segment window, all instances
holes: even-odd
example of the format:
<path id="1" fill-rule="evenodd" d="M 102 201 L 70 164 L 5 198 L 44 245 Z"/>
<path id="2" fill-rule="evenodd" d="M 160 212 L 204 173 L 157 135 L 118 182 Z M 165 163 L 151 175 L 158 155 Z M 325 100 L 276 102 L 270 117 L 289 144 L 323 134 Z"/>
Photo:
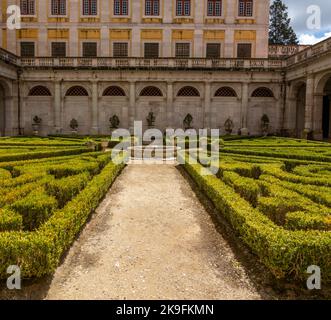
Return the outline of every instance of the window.
<path id="1" fill-rule="evenodd" d="M 118 58 L 128 57 L 128 43 L 113 43 L 113 57 Z"/>
<path id="2" fill-rule="evenodd" d="M 215 94 L 215 97 L 237 97 L 237 95 L 234 89 L 230 87 L 222 87 L 218 89 Z"/>
<path id="3" fill-rule="evenodd" d="M 159 44 L 157 43 L 145 43 L 144 46 L 144 57 L 147 59 L 155 59 L 159 58 Z"/>
<path id="4" fill-rule="evenodd" d="M 257 88 L 252 94 L 252 97 L 257 97 L 257 98 L 261 97 L 262 98 L 267 97 L 271 98 L 275 96 L 274 95 L 272 91 L 268 88 L 264 87 L 259 87 L 261 88 Z"/>
<path id="5" fill-rule="evenodd" d="M 97 5 L 97 0 L 83 0 L 83 15 L 91 16 L 96 15 L 97 15 L 98 10 Z"/>
<path id="6" fill-rule="evenodd" d="M 65 57 L 66 55 L 66 43 L 64 42 L 53 42 L 51 45 L 52 53 L 51 51 L 52 57 Z"/>
<path id="7" fill-rule="evenodd" d="M 86 42 L 84 43 L 83 44 L 83 57 L 96 57 L 97 55 L 97 43 L 93 42 Z"/>
<path id="8" fill-rule="evenodd" d="M 51 96 L 51 94 L 48 88 L 43 86 L 36 86 L 32 88 L 29 92 L 29 96 Z"/>
<path id="9" fill-rule="evenodd" d="M 163 95 L 160 89 L 156 87 L 152 86 L 148 86 L 150 87 L 146 87 L 141 91 L 140 96 L 161 96 L 159 97 L 163 96 Z"/>
<path id="10" fill-rule="evenodd" d="M 35 15 L 35 0 L 21 0 L 20 3 L 21 14 L 24 15 Z"/>
<path id="11" fill-rule="evenodd" d="M 114 15 L 122 15 L 127 16 L 128 14 L 128 0 L 114 0 Z"/>
<path id="12" fill-rule="evenodd" d="M 107 88 L 106 88 L 104 92 L 103 91 L 103 96 L 126 96 L 126 95 L 123 89 L 117 86 L 111 86 Z"/>
<path id="13" fill-rule="evenodd" d="M 88 92 L 87 91 L 84 87 L 78 86 L 74 86 L 70 88 L 69 88 L 67 92 L 66 91 L 66 96 L 88 96 Z"/>
<path id="14" fill-rule="evenodd" d="M 237 57 L 240 58 L 251 58 L 252 54 L 252 44 L 238 44 L 237 49 Z"/>
<path id="15" fill-rule="evenodd" d="M 221 45 L 217 43 L 209 43 L 207 44 L 206 53 L 206 58 L 211 59 L 218 59 L 220 58 L 221 50 Z"/>
<path id="16" fill-rule="evenodd" d="M 145 3 L 145 15 L 148 16 L 159 16 L 160 14 L 160 0 L 146 0 Z"/>
<path id="17" fill-rule="evenodd" d="M 190 44 L 188 43 L 176 43 L 175 53 L 175 57 L 178 58 L 189 58 L 190 56 Z"/>
<path id="18" fill-rule="evenodd" d="M 247 17 L 253 16 L 253 1 L 251 0 L 239 0 L 239 4 L 238 13 L 239 16 L 249 16 Z"/>
<path id="19" fill-rule="evenodd" d="M 187 86 L 180 89 L 177 95 L 179 97 L 200 97 L 200 95 L 199 91 L 195 88 L 190 86 Z"/>
<path id="20" fill-rule="evenodd" d="M 51 5 L 51 15 L 66 15 L 66 0 L 52 0 Z"/>
<path id="21" fill-rule="evenodd" d="M 35 43 L 33 42 L 21 42 L 21 56 L 24 57 L 34 57 L 35 55 Z"/>
<path id="22" fill-rule="evenodd" d="M 190 16 L 191 14 L 191 1 L 189 0 L 176 0 L 176 15 L 179 16 Z"/>
<path id="23" fill-rule="evenodd" d="M 207 7 L 207 15 L 210 16 L 222 16 L 222 0 L 208 0 Z"/>

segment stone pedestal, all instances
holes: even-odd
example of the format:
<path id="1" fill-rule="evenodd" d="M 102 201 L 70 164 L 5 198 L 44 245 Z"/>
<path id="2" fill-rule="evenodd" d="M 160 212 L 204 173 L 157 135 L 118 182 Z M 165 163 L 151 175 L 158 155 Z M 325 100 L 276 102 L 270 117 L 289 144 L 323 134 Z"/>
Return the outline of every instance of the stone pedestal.
<path id="1" fill-rule="evenodd" d="M 248 136 L 249 135 L 249 131 L 248 128 L 242 128 L 240 131 L 242 136 Z"/>

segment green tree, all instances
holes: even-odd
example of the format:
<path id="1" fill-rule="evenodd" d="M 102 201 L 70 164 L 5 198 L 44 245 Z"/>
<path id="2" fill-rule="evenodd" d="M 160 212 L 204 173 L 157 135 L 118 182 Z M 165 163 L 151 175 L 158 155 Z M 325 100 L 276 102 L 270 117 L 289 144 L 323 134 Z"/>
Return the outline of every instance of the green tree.
<path id="1" fill-rule="evenodd" d="M 291 25 L 291 20 L 288 16 L 288 7 L 284 4 L 282 0 L 274 0 L 274 1 L 270 8 L 270 17 L 269 40 L 269 44 L 274 45 L 294 45 L 298 44 L 297 36 L 293 29 Z"/>

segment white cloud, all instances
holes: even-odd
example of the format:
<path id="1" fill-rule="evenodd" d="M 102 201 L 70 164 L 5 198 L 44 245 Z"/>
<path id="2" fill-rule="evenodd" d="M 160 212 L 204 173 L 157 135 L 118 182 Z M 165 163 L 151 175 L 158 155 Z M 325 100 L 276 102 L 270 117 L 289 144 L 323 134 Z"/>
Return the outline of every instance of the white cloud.
<path id="1" fill-rule="evenodd" d="M 299 43 L 301 44 L 308 45 L 312 45 L 324 40 L 330 37 L 331 37 L 331 32 L 328 32 L 323 35 L 324 36 L 318 37 L 314 36 L 316 35 L 308 34 L 301 34 L 299 37 Z"/>

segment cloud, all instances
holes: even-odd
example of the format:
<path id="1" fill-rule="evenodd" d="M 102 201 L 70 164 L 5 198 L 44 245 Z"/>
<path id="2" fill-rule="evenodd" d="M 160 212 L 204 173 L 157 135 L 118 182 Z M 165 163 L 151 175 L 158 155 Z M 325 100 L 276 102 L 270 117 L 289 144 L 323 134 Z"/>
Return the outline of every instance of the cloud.
<path id="1" fill-rule="evenodd" d="M 299 40 L 300 44 L 311 45 L 315 44 L 328 38 L 331 37 L 331 32 L 328 32 L 323 35 L 319 37 L 318 37 L 313 34 L 300 34 L 298 38 L 299 38 Z"/>
<path id="2" fill-rule="evenodd" d="M 323 0 L 299 0 L 301 1 L 293 0 L 283 0 L 288 7 L 289 11 L 289 15 L 291 18 L 291 24 L 298 36 L 300 44 L 313 44 L 323 40 L 331 36 L 331 18 L 329 13 L 331 12 L 331 1 Z M 308 28 L 307 23 L 308 19 L 310 15 L 307 11 L 308 7 L 312 5 L 312 4 L 319 7 L 321 12 L 321 25 L 320 29 L 316 30 L 317 29 L 312 30 Z"/>

